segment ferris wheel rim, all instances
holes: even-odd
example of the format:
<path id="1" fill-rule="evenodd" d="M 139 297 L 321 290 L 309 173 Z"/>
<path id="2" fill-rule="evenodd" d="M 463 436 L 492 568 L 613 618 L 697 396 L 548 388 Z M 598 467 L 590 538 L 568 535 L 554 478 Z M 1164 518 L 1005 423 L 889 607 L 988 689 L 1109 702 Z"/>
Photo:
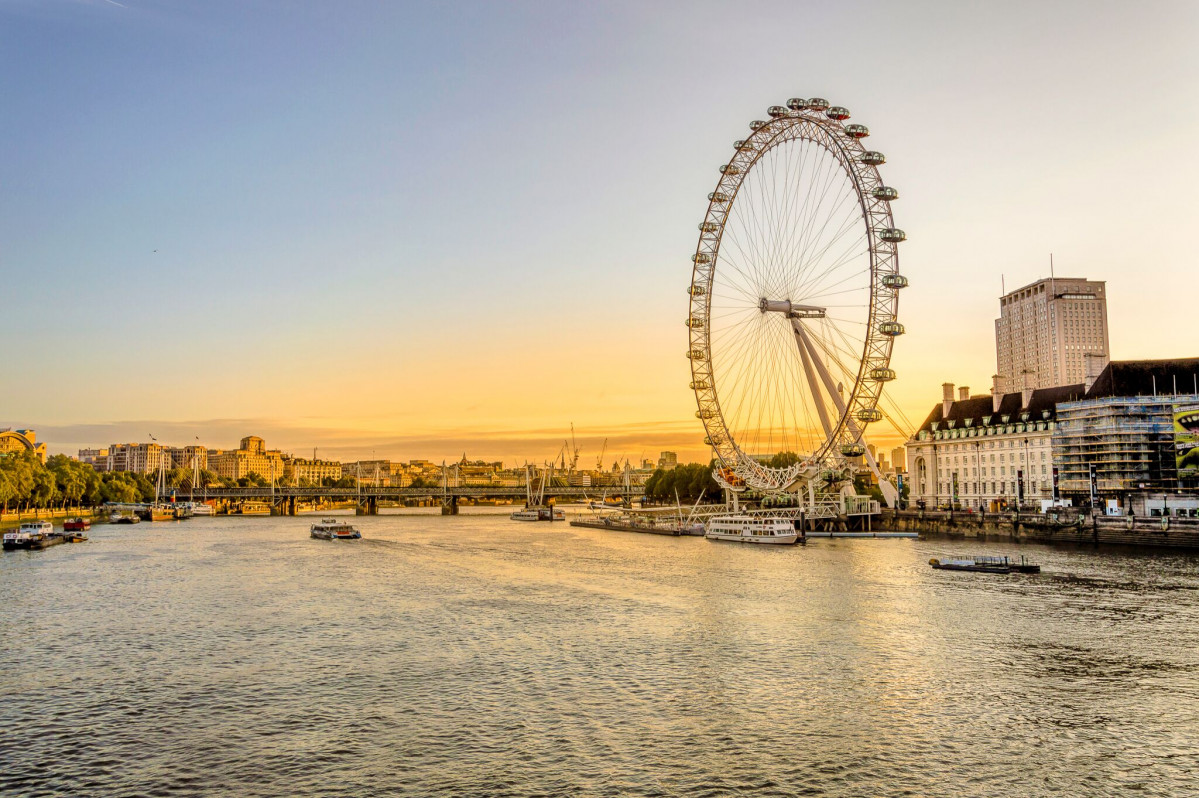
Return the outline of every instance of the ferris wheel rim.
<path id="1" fill-rule="evenodd" d="M 771 108 L 771 120 L 751 123 L 751 136 L 738 144 L 732 158 L 720 169 L 721 175 L 710 197 L 693 260 L 689 318 L 692 388 L 696 396 L 699 417 L 704 425 L 708 442 L 722 465 L 750 486 L 777 489 L 825 463 L 838 448 L 856 451 L 866 425 L 875 420 L 883 384 L 895 375 L 889 367 L 895 329 L 903 330 L 897 323 L 898 288 L 907 283 L 899 276 L 897 244 L 904 236 L 894 225 L 889 202 L 898 194 L 884 185 L 877 168 L 883 156 L 865 149 L 860 141 L 869 132 L 861 125 L 844 125 L 848 112 L 813 99 L 814 107 Z M 825 440 L 814 452 L 793 465 L 771 468 L 740 448 L 721 403 L 712 358 L 712 290 L 728 219 L 747 178 L 770 151 L 797 140 L 821 147 L 836 158 L 852 183 L 864 222 L 870 278 L 867 316 L 856 377 L 848 398 L 844 398 L 835 426 L 826 429 Z M 896 278 L 885 286 L 882 279 L 891 274 Z M 768 299 L 762 298 L 764 314 Z"/>

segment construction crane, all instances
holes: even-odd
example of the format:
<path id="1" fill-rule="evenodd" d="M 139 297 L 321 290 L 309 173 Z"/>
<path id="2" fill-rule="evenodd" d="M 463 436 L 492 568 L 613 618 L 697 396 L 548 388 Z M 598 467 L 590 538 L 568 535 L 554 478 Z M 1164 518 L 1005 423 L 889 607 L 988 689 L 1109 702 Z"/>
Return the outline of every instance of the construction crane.
<path id="1" fill-rule="evenodd" d="M 570 465 L 570 472 L 574 472 L 577 466 L 580 451 L 577 445 L 573 423 L 571 421 L 571 446 L 570 450 L 572 454 Z"/>
<path id="2" fill-rule="evenodd" d="M 605 437 L 599 456 L 597 458 L 597 467 L 596 467 L 598 471 L 603 471 L 603 458 L 606 448 L 608 441 Z"/>

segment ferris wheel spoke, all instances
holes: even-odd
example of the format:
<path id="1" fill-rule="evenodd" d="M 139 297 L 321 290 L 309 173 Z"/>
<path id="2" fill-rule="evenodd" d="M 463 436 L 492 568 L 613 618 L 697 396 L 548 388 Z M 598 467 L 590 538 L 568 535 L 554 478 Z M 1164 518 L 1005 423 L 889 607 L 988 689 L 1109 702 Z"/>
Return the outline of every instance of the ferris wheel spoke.
<path id="1" fill-rule="evenodd" d="M 747 285 L 751 286 L 759 293 L 762 289 L 762 278 L 760 272 L 762 257 L 759 251 L 758 238 L 747 226 L 753 223 L 750 210 L 743 213 L 738 214 L 733 224 L 726 227 L 724 236 L 731 239 L 741 256 L 739 272 L 745 277 Z M 746 242 L 743 247 L 742 238 Z"/>
<path id="2" fill-rule="evenodd" d="M 854 290 L 865 293 L 869 292 L 871 270 L 868 263 L 860 263 L 861 258 L 851 255 L 834 262 L 830 267 L 820 274 L 814 275 L 803 284 L 804 297 L 811 297 L 825 296 L 828 289 L 835 288 L 840 288 L 850 281 L 857 281 Z"/>
<path id="3" fill-rule="evenodd" d="M 800 241 L 800 252 L 805 255 L 811 249 L 818 239 L 819 231 L 827 225 L 831 216 L 823 213 L 823 220 L 818 229 L 817 221 L 822 215 L 820 211 L 824 205 L 825 199 L 835 180 L 835 173 L 826 159 L 821 164 L 821 173 L 819 185 L 814 181 L 812 185 L 813 192 L 808 199 L 815 198 L 810 207 L 803 217 L 802 226 L 803 234 Z"/>
<path id="4" fill-rule="evenodd" d="M 832 362 L 836 368 L 843 381 L 848 380 L 856 380 L 857 374 L 857 368 L 851 368 L 843 358 L 856 359 L 857 355 L 851 350 L 843 350 L 825 336 L 813 339 L 826 356 L 827 360 Z"/>
<path id="5" fill-rule="evenodd" d="M 817 284 L 805 288 L 804 295 L 807 300 L 814 303 L 816 299 L 837 296 L 852 293 L 862 293 L 864 289 L 864 284 L 869 278 L 871 269 L 867 268 L 849 272 L 835 282 L 826 285 L 822 284 Z M 851 280 L 857 280 L 858 284 L 852 287 L 836 291 L 829 290 L 842 286 Z"/>
<path id="6" fill-rule="evenodd" d="M 789 273 L 793 273 L 798 256 L 796 249 L 796 239 L 799 228 L 798 214 L 802 208 L 802 192 L 797 190 L 793 191 L 789 189 L 800 184 L 800 178 L 804 157 L 799 159 L 800 163 L 793 172 L 791 152 L 794 148 L 789 147 L 786 171 L 784 177 L 784 185 L 788 188 L 785 192 L 787 203 L 781 215 L 780 236 L 781 256 L 779 260 L 779 272 L 777 276 L 778 295 L 790 295 Z"/>
<path id="7" fill-rule="evenodd" d="M 793 234 L 794 212 L 799 192 L 791 190 L 795 183 L 793 176 L 793 147 L 785 147 L 784 163 L 776 174 L 776 186 L 777 210 L 774 229 L 775 243 L 775 251 L 774 270 L 771 275 L 773 293 L 777 295 L 786 292 L 787 273 L 791 270 L 794 253 L 791 239 Z"/>
<path id="8" fill-rule="evenodd" d="M 811 221 L 815 212 L 813 205 L 821 180 L 820 173 L 821 164 L 817 163 L 812 166 L 813 175 L 807 186 L 803 200 L 798 213 L 796 228 L 796 238 L 795 251 L 797 255 L 797 265 L 804 262 L 809 239 L 812 233 L 811 226 Z"/>
<path id="9" fill-rule="evenodd" d="M 862 218 L 855 207 L 850 205 L 843 214 L 838 225 L 831 236 L 824 240 L 826 231 L 831 220 L 826 220 L 810 249 L 805 253 L 805 259 L 800 265 L 797 275 L 797 280 L 801 282 L 814 272 L 821 263 L 825 262 L 824 257 L 831 248 L 842 238 L 852 230 L 860 226 Z M 865 235 L 861 234 L 858 238 L 851 240 L 849 247 L 852 248 L 865 241 Z M 835 265 L 826 266 L 826 270 L 836 267 Z"/>
<path id="10" fill-rule="evenodd" d="M 801 279 L 809 272 L 817 267 L 827 253 L 835 247 L 838 241 L 856 228 L 860 234 L 855 241 L 863 241 L 865 237 L 860 231 L 862 217 L 855 206 L 849 205 L 842 210 L 836 225 L 832 225 L 832 216 L 828 219 L 810 242 L 804 258 L 799 265 L 797 277 Z M 827 234 L 831 227 L 833 233 Z"/>
<path id="11" fill-rule="evenodd" d="M 718 377 L 714 375 L 718 385 L 725 384 L 724 394 L 731 402 L 730 409 L 738 422 L 743 404 L 742 382 L 753 359 L 753 353 L 761 350 L 761 327 L 757 325 L 749 325 L 739 338 L 739 342 L 734 342 L 727 348 L 732 366 L 725 366 Z"/>

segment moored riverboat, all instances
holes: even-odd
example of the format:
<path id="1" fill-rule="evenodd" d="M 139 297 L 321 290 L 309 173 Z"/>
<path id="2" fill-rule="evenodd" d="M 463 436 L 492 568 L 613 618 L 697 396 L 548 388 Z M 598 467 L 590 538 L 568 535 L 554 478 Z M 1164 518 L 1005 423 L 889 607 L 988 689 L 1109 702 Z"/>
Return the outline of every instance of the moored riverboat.
<path id="1" fill-rule="evenodd" d="M 109 522 L 113 524 L 139 524 L 141 519 L 134 513 L 125 513 L 115 512 L 110 515 Z"/>
<path id="2" fill-rule="evenodd" d="M 37 549 L 63 542 L 61 535 L 55 534 L 53 525 L 49 521 L 37 520 L 22 523 L 18 529 L 4 533 L 2 545 L 4 550 L 28 549 Z"/>
<path id="3" fill-rule="evenodd" d="M 170 505 L 151 505 L 138 510 L 137 514 L 140 519 L 146 521 L 155 522 L 172 520 L 176 519 L 175 511 Z"/>
<path id="4" fill-rule="evenodd" d="M 510 517 L 512 520 L 525 521 L 565 521 L 565 511 L 561 509 L 551 506 L 542 505 L 529 507 L 513 512 Z"/>
<path id="5" fill-rule="evenodd" d="M 36 537 L 30 541 L 29 548 L 33 550 L 40 550 L 53 546 L 69 542 L 67 537 L 63 533 L 52 531 Z"/>
<path id="6" fill-rule="evenodd" d="M 340 522 L 335 519 L 322 519 L 321 523 L 313 523 L 310 528 L 310 534 L 312 538 L 327 540 L 348 540 L 361 538 L 360 532 L 350 524 Z"/>
<path id="7" fill-rule="evenodd" d="M 801 538 L 792 520 L 782 518 L 740 515 L 733 516 L 719 516 L 711 518 L 705 526 L 705 537 L 709 539 L 761 544 L 795 544 Z"/>
<path id="8" fill-rule="evenodd" d="M 79 517 L 71 518 L 64 520 L 63 528 L 65 532 L 84 532 L 90 530 L 91 524 L 90 520 L 81 516 Z"/>

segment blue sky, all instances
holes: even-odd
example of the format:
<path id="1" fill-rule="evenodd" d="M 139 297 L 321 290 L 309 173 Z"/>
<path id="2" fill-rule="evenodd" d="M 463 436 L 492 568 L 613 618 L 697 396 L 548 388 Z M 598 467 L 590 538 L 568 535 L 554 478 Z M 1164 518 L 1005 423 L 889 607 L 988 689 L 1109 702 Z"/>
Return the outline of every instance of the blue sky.
<path id="1" fill-rule="evenodd" d="M 572 420 L 594 444 L 611 433 L 629 449 L 673 447 L 702 454 L 684 357 L 688 258 L 718 166 L 767 106 L 794 96 L 822 96 L 849 107 L 889 157 L 884 176 L 901 191 L 895 218 L 909 233 L 900 264 L 912 281 L 899 312 L 909 331 L 895 353 L 895 396 L 914 418 L 938 400 L 942 380 L 986 389 L 994 368 L 993 324 L 1002 273 L 1009 288 L 1044 276 L 1051 251 L 1059 273 L 1108 280 L 1114 357 L 1195 356 L 1199 348 L 1192 307 L 1198 283 L 1190 241 L 1199 171 L 1196 41 L 1199 7 L 1193 3 L 337 3 L 0 0 L 0 270 L 10 298 L 0 423 L 34 427 L 58 450 L 136 437 L 152 422 L 221 447 L 236 428 L 271 430 L 271 442 L 301 450 L 317 443 L 350 458 L 377 440 L 395 457 L 442 457 L 470 447 L 480 455 L 551 454 Z"/>

